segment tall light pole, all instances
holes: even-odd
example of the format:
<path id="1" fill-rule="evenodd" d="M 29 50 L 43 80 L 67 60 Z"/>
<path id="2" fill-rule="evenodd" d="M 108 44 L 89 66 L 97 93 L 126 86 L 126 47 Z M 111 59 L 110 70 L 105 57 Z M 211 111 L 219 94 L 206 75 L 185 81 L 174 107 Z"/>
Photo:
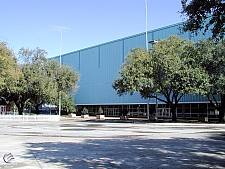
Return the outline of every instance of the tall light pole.
<path id="1" fill-rule="evenodd" d="M 158 119 L 158 104 L 157 93 L 156 96 L 156 107 L 155 111 L 156 109 L 156 115 L 155 113 L 156 119 L 157 121 Z M 157 40 L 153 40 L 148 43 L 152 44 L 152 47 L 155 43 L 156 44 L 159 42 Z"/>
<path id="2" fill-rule="evenodd" d="M 145 16 L 146 20 L 146 34 L 145 32 L 146 36 L 146 49 L 148 52 L 148 11 L 147 4 L 147 0 L 145 0 L 145 12 L 146 18 Z"/>
<path id="3" fill-rule="evenodd" d="M 146 24 L 145 22 L 146 28 L 145 34 L 146 36 L 146 49 L 148 53 L 148 11 L 147 4 L 147 0 L 145 0 L 145 14 Z M 149 116 L 149 103 L 150 99 L 148 97 L 147 108 L 147 119 L 149 120 L 150 119 Z"/>
<path id="4" fill-rule="evenodd" d="M 61 57 L 62 49 L 62 26 L 60 29 L 60 54 L 59 58 L 60 62 L 60 67 L 61 69 L 62 61 L 62 55 Z M 60 121 L 61 111 L 61 89 L 59 92 L 59 98 L 58 103 L 59 101 L 58 106 L 59 104 L 58 110 L 59 108 L 58 112 L 59 110 L 59 119 Z"/>
<path id="5" fill-rule="evenodd" d="M 61 57 L 62 49 L 62 27 L 60 27 L 60 66 L 61 68 L 62 61 Z"/>

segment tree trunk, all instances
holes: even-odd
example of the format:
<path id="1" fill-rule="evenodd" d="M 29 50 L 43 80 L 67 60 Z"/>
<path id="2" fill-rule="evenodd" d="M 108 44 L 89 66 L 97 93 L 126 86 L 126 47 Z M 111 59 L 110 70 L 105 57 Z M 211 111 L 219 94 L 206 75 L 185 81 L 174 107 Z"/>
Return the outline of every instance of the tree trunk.
<path id="1" fill-rule="evenodd" d="M 219 122 L 224 122 L 225 120 L 225 95 L 221 95 L 221 105 L 219 111 Z"/>
<path id="2" fill-rule="evenodd" d="M 172 117 L 172 121 L 175 122 L 177 121 L 176 110 L 176 105 L 171 105 L 171 109 Z"/>
<path id="3" fill-rule="evenodd" d="M 19 115 L 23 115 L 24 105 L 23 104 L 15 103 L 17 107 Z"/>
<path id="4" fill-rule="evenodd" d="M 39 105 L 36 105 L 35 108 L 36 114 L 37 114 L 41 113 L 39 111 Z"/>

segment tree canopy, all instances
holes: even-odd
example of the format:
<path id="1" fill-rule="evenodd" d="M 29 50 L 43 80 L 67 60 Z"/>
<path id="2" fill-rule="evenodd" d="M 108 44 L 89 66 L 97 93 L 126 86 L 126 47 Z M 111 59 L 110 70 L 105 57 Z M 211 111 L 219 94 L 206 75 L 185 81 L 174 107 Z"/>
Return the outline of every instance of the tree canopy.
<path id="1" fill-rule="evenodd" d="M 182 5 L 182 9 L 181 14 L 187 19 L 184 23 L 183 30 L 186 31 L 190 31 L 197 34 L 199 30 L 204 29 L 202 30 L 206 31 L 211 28 L 213 38 L 223 38 L 225 33 L 225 0 L 181 0 Z"/>
<path id="2" fill-rule="evenodd" d="M 219 111 L 219 118 L 220 122 L 224 121 L 225 119 L 225 67 L 225 42 L 219 42 L 219 43 L 209 39 L 207 41 L 201 40 L 198 42 L 196 46 L 199 53 L 198 57 L 196 57 L 196 62 L 204 68 L 207 72 L 209 76 L 209 84 L 210 84 L 209 88 L 206 88 L 206 90 L 201 90 L 205 93 L 200 93 L 207 96 L 209 101 L 210 101 L 215 108 Z M 219 97 L 216 96 L 221 96 Z"/>
<path id="3" fill-rule="evenodd" d="M 193 93 L 191 94 L 199 93 L 201 89 L 205 89 L 207 85 L 208 76 L 202 68 L 197 64 L 195 64 L 194 55 L 195 57 L 196 52 L 194 43 L 185 39 L 182 39 L 176 36 L 171 36 L 168 38 L 163 40 L 159 40 L 158 43 L 153 46 L 152 47 L 150 52 L 148 52 L 144 49 L 141 48 L 133 49 L 126 59 L 126 62 L 123 64 L 122 69 L 119 73 L 120 77 L 115 80 L 112 86 L 117 92 L 120 96 L 126 93 L 132 94 L 135 92 L 139 92 L 143 98 L 156 98 L 161 101 L 164 102 L 170 106 L 174 121 L 176 121 L 176 110 L 178 103 L 183 96 L 183 95 Z"/>
<path id="4" fill-rule="evenodd" d="M 47 103 L 50 104 L 54 102 L 55 98 L 59 98 L 57 97 L 60 90 L 65 96 L 73 94 L 77 88 L 77 83 L 79 80 L 79 75 L 76 70 L 64 65 L 61 66 L 56 60 L 48 59 L 46 57 L 47 52 L 39 48 L 33 50 L 22 48 L 19 52 L 19 56 L 20 56 L 18 64 L 21 72 L 21 75 L 18 80 L 14 83 L 7 83 L 2 90 L 2 95 L 7 98 L 11 101 L 14 101 L 17 107 L 20 115 L 28 103 L 36 108 L 36 113 L 39 113 L 39 108 L 38 110 L 39 105 Z"/>
<path id="5" fill-rule="evenodd" d="M 153 73 L 152 62 L 152 61 L 149 54 L 145 49 L 141 48 L 137 48 L 135 49 L 131 49 L 131 53 L 126 57 L 125 62 L 122 66 L 122 70 L 120 71 L 119 72 L 120 77 L 115 79 L 115 80 L 112 86 L 117 92 L 118 95 L 121 96 L 127 93 L 130 93 L 131 95 L 135 92 L 140 92 L 142 97 L 144 98 L 148 98 L 152 97 L 152 96 L 155 91 L 152 79 L 151 77 Z M 145 91 L 148 89 L 148 92 Z"/>
<path id="6" fill-rule="evenodd" d="M 0 87 L 2 87 L 7 83 L 5 82 L 15 83 L 15 82 L 18 78 L 20 74 L 20 72 L 17 66 L 16 61 L 14 55 L 14 53 L 8 48 L 7 43 L 3 42 L 0 42 Z"/>

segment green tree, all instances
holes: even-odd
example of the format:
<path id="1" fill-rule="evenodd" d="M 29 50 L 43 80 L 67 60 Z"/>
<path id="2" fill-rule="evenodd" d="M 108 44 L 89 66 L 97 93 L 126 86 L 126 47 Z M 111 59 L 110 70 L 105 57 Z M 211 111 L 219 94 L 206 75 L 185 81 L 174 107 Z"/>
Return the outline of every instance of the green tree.
<path id="1" fill-rule="evenodd" d="M 13 83 L 12 84 L 16 82 L 16 81 L 19 77 L 20 76 L 20 72 L 16 63 L 16 62 L 13 51 L 8 48 L 7 43 L 3 42 L 0 42 L 0 88 L 3 89 L 7 82 Z"/>
<path id="2" fill-rule="evenodd" d="M 123 65 L 122 64 L 122 69 L 119 73 L 120 78 L 116 78 L 112 86 L 117 92 L 118 95 L 121 96 L 129 92 L 132 96 L 134 92 L 140 92 L 142 93 L 141 97 L 148 98 L 152 97 L 155 90 L 152 77 L 153 71 L 152 61 L 150 57 L 150 55 L 145 49 L 141 48 L 137 48 L 135 49 L 131 49 L 131 53 L 125 58 L 125 61 Z"/>
<path id="3" fill-rule="evenodd" d="M 98 110 L 98 115 L 102 115 L 104 112 L 101 106 L 100 106 Z"/>
<path id="4" fill-rule="evenodd" d="M 58 95 L 58 97 L 60 93 L 62 97 L 62 107 L 65 111 L 66 108 L 63 108 L 64 107 L 63 103 L 67 103 L 65 102 L 63 102 L 64 98 L 63 97 L 69 98 L 73 96 L 78 88 L 77 83 L 79 80 L 79 75 L 75 69 L 69 66 L 65 65 L 60 65 L 57 61 L 53 60 L 52 59 L 49 66 L 50 68 L 50 72 L 52 79 L 56 86 L 56 90 Z M 54 99 L 54 103 L 58 106 L 59 106 L 59 102 L 56 104 L 55 99 L 56 98 L 52 98 L 53 101 Z M 71 107 L 70 108 L 71 110 Z"/>
<path id="5" fill-rule="evenodd" d="M 16 60 L 13 51 L 8 48 L 7 43 L 3 42 L 0 42 L 0 85 L 1 97 L 2 97 L 6 100 L 11 101 L 8 95 L 9 92 L 17 90 L 21 90 L 22 93 L 24 91 L 18 86 L 16 85 L 20 82 L 22 75 L 23 75 L 18 66 L 16 62 Z"/>
<path id="6" fill-rule="evenodd" d="M 24 64 L 29 64 L 33 63 L 37 60 L 41 58 L 46 58 L 47 54 L 47 53 L 44 49 L 40 49 L 39 47 L 34 48 L 36 49 L 31 49 L 22 47 L 19 51 L 18 53 L 18 57 L 19 63 L 23 65 Z"/>
<path id="7" fill-rule="evenodd" d="M 67 114 L 76 112 L 76 104 L 74 102 L 74 97 L 70 96 L 72 95 L 66 95 L 68 96 L 63 96 L 62 99 L 62 111 L 66 112 Z"/>
<path id="8" fill-rule="evenodd" d="M 219 111 L 219 120 L 220 122 L 225 121 L 225 42 L 221 42 L 219 43 L 212 40 L 208 40 L 206 41 L 202 40 L 197 43 L 197 48 L 199 52 L 198 58 L 197 56 L 196 58 L 196 62 L 197 62 L 206 70 L 209 75 L 209 80 L 210 86 L 204 90 L 202 90 L 203 94 L 207 96 L 209 101 L 210 101 L 215 108 Z M 221 101 L 220 103 L 218 102 Z"/>
<path id="9" fill-rule="evenodd" d="M 77 111 L 76 108 L 76 104 L 74 103 L 74 99 L 73 95 L 69 94 L 71 95 L 66 94 L 65 96 L 65 93 L 62 93 L 61 104 L 62 115 L 64 113 L 66 113 L 67 114 L 76 112 Z M 57 105 L 58 108 L 58 98 L 55 98 L 52 102 L 52 104 Z"/>
<path id="10" fill-rule="evenodd" d="M 85 106 L 81 112 L 81 114 L 85 115 L 89 114 L 88 110 Z"/>
<path id="11" fill-rule="evenodd" d="M 53 103 L 54 99 L 58 97 L 59 90 L 66 95 L 71 94 L 75 92 L 77 87 L 76 83 L 77 83 L 79 79 L 79 75 L 77 74 L 75 70 L 67 66 L 60 66 L 57 61 L 53 60 L 46 59 L 45 54 L 48 54 L 44 50 L 37 48 L 35 50 L 31 50 L 23 48 L 22 47 L 19 53 L 20 58 L 19 63 L 22 74 L 16 84 L 8 84 L 4 90 L 4 96 L 10 99 L 10 101 L 14 101 L 17 107 L 20 115 L 28 103 L 36 108 L 36 113 L 40 113 L 38 108 L 40 104 L 49 104 Z"/>
<path id="12" fill-rule="evenodd" d="M 18 109 L 19 114 L 21 115 L 28 102 L 35 104 L 37 100 L 40 104 L 40 100 L 37 99 L 41 97 L 44 101 L 44 97 L 48 91 L 44 88 L 51 86 L 51 82 L 49 79 L 48 81 L 44 80 L 46 73 L 45 74 L 44 63 L 48 62 L 47 61 L 45 57 L 46 52 L 37 48 L 35 50 L 31 50 L 23 48 L 21 48 L 19 52 L 19 62 L 18 64 L 21 71 L 21 75 L 17 81 L 17 82 L 13 84 L 9 82 L 7 84 L 5 88 L 3 93 L 5 97 L 7 97 L 10 101 L 14 101 Z"/>
<path id="13" fill-rule="evenodd" d="M 204 29 L 202 30 L 206 31 L 210 28 L 212 30 L 212 34 L 214 38 L 216 37 L 223 38 L 225 33 L 225 5 L 224 0 L 181 0 L 182 5 L 182 9 L 181 14 L 188 20 L 184 22 L 184 25 L 183 30 L 186 31 L 190 31 L 197 34 L 199 30 Z"/>
<path id="14" fill-rule="evenodd" d="M 9 83 L 8 82 L 2 90 L 2 93 L 1 93 L 3 97 L 7 98 L 7 100 L 11 101 L 15 101 L 14 102 L 17 107 L 20 116 L 21 115 L 24 109 L 24 108 L 29 100 L 30 100 L 31 96 L 29 92 L 28 84 L 22 71 L 21 71 L 22 73 L 18 80 L 14 83 L 13 84 Z"/>
<path id="15" fill-rule="evenodd" d="M 156 98 L 161 101 L 164 102 L 170 106 L 172 114 L 172 120 L 176 122 L 176 109 L 181 98 L 186 94 L 195 93 L 199 93 L 202 88 L 205 88 L 208 76 L 205 72 L 199 65 L 195 64 L 194 58 L 193 56 L 196 52 L 195 47 L 193 42 L 186 40 L 180 38 L 176 36 L 171 36 L 164 40 L 159 40 L 158 43 L 152 46 L 150 53 L 143 49 L 139 48 L 132 50 L 131 54 L 128 55 L 125 62 L 122 67 L 122 69 L 119 73 L 120 77 L 115 80 L 112 86 L 117 92 L 120 95 L 127 93 L 133 94 L 135 92 L 139 92 L 143 98 Z"/>
<path id="16" fill-rule="evenodd" d="M 51 75 L 50 77 L 49 69 L 48 64 L 49 66 L 49 60 L 45 58 L 39 58 L 34 62 L 25 66 L 24 64 L 23 69 L 23 71 L 28 82 L 29 88 L 29 93 L 30 93 L 32 97 L 31 97 L 30 101 L 35 108 L 36 109 L 36 113 L 39 114 L 39 106 L 46 103 L 49 104 L 51 99 L 57 97 L 57 86 L 55 82 L 53 81 Z"/>
<path id="17" fill-rule="evenodd" d="M 49 100 L 52 96 L 53 98 L 56 94 L 56 88 L 49 74 L 49 61 L 46 57 L 47 53 L 44 49 L 37 48 L 33 50 L 22 48 L 21 48 L 19 52 L 20 61 L 22 61 L 21 68 L 24 74 L 24 77 L 27 83 L 28 90 L 27 95 L 30 96 L 29 102 L 35 107 L 37 115 L 38 113 L 39 115 L 39 109 L 38 107 L 42 104 L 49 103 Z"/>

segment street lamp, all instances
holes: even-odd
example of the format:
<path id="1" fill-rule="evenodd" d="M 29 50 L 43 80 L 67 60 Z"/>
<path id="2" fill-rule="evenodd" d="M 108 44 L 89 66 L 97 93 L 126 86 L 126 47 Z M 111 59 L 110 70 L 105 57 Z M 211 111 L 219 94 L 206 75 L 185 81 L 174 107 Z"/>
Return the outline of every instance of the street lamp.
<path id="1" fill-rule="evenodd" d="M 156 95 L 156 112 L 155 117 L 156 115 L 156 121 L 158 118 L 158 104 L 157 93 Z M 159 42 L 157 40 L 156 40 L 149 41 L 150 45 L 151 43 L 153 47 L 154 44 L 156 44 Z"/>
<path id="2" fill-rule="evenodd" d="M 157 40 L 153 40 L 148 42 L 153 45 L 158 43 L 158 41 Z"/>
<path id="3" fill-rule="evenodd" d="M 146 20 L 146 25 L 145 23 L 146 27 L 146 33 L 145 31 L 146 39 L 146 49 L 148 52 L 148 24 L 147 26 L 148 22 L 148 12 L 147 14 L 148 10 L 147 5 L 147 0 L 145 0 L 145 6 L 146 10 L 145 8 Z"/>
<path id="4" fill-rule="evenodd" d="M 145 0 L 145 14 L 146 18 L 145 16 L 146 20 L 146 24 L 145 22 L 146 28 L 146 33 L 145 31 L 146 39 L 146 49 L 148 52 L 148 24 L 147 26 L 148 22 L 148 19 L 147 14 L 148 16 L 147 11 L 148 11 L 147 4 L 147 0 Z M 149 99 L 148 97 L 147 108 L 147 118 L 149 121 Z"/>
<path id="5" fill-rule="evenodd" d="M 62 49 L 62 26 L 60 29 L 60 59 L 59 57 L 60 61 L 60 67 L 61 69 L 62 61 L 62 55 L 61 57 Z M 61 101 L 62 95 L 60 90 L 59 92 L 59 98 L 58 103 L 59 101 L 58 106 L 59 104 L 58 110 L 59 108 L 58 112 L 59 110 L 59 120 L 60 122 L 61 110 Z"/>

